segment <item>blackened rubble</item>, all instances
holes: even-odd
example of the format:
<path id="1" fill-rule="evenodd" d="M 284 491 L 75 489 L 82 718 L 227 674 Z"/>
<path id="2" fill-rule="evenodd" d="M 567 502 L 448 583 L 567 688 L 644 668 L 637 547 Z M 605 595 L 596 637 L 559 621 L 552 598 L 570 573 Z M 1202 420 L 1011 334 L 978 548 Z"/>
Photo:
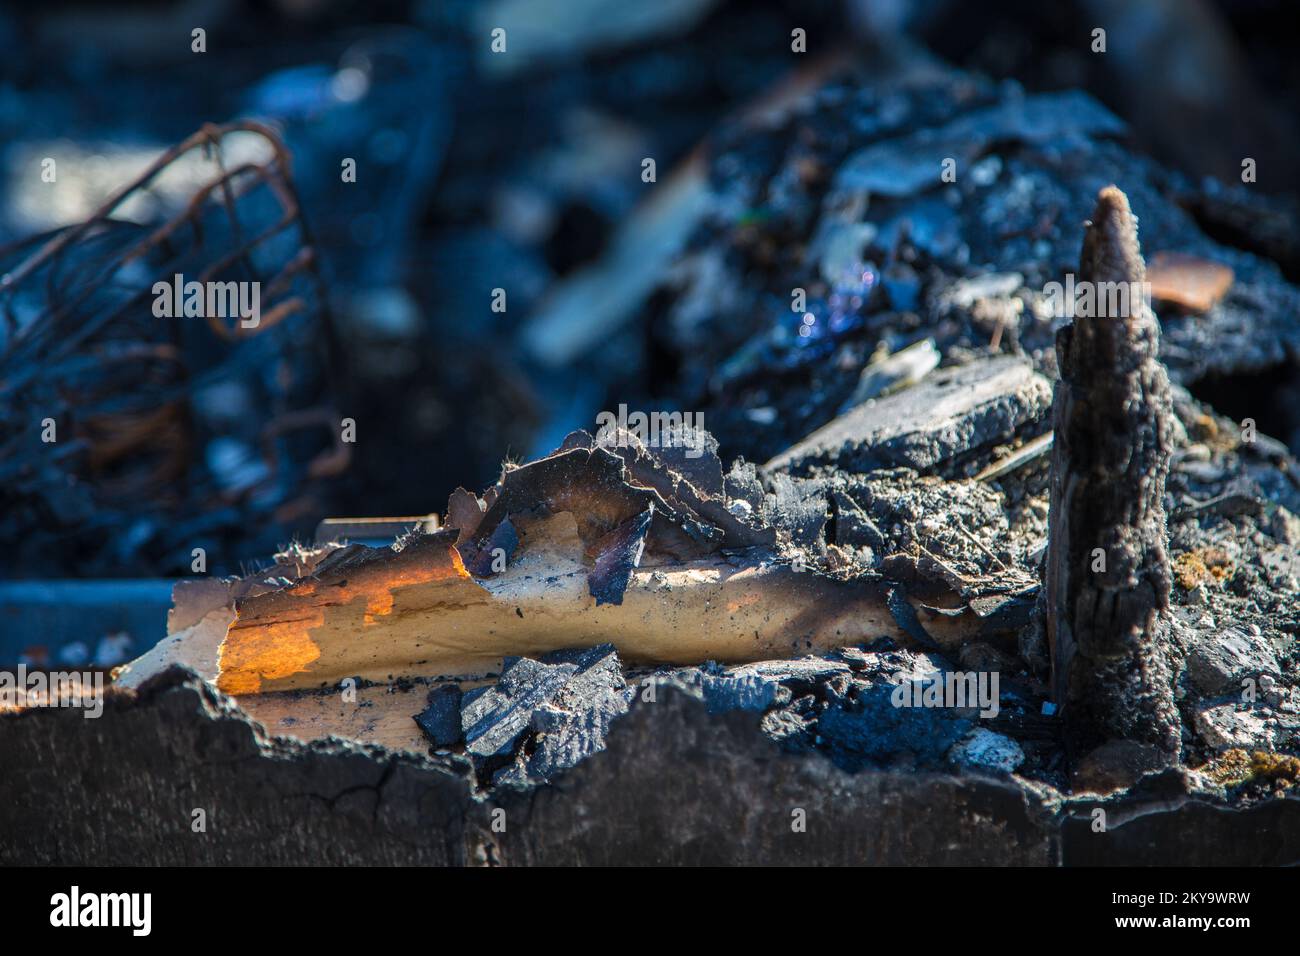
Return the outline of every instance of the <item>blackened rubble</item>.
<path id="1" fill-rule="evenodd" d="M 956 665 L 939 655 L 898 650 L 848 648 L 829 657 L 771 661 L 726 667 L 711 663 L 696 667 L 634 672 L 625 680 L 616 652 L 609 646 L 512 660 L 496 684 L 466 692 L 461 717 L 465 748 L 483 785 L 539 784 L 604 748 L 610 724 L 627 712 L 634 695 L 651 704 L 669 686 L 699 689 L 711 714 L 737 710 L 754 712 L 764 733 L 788 752 L 822 753 L 843 769 L 962 769 L 1007 774 L 1023 765 L 1027 750 L 1036 753 L 1033 720 L 1024 682 L 1009 673 L 1006 684 L 963 685 L 962 706 L 947 706 L 924 697 L 956 682 Z M 435 746 L 446 746 L 446 739 L 432 733 L 431 708 L 416 718 Z M 1023 746 L 1004 731 L 1017 727 L 1027 741 Z"/>
<path id="2" fill-rule="evenodd" d="M 762 469 L 738 460 L 727 472 L 711 454 L 695 465 L 697 486 L 661 462 L 660 452 L 631 442 L 619 451 L 642 484 L 673 491 L 667 501 L 708 488 L 730 515 L 744 516 L 746 533 L 775 533 L 775 548 L 826 573 L 885 582 L 907 596 L 924 638 L 905 648 L 888 639 L 870 640 L 822 657 L 617 673 L 611 654 L 601 657 L 600 680 L 570 681 L 554 661 L 517 661 L 495 689 L 474 692 L 493 716 L 482 728 L 476 761 L 482 783 L 537 783 L 603 746 L 603 732 L 625 709 L 623 702 L 668 683 L 698 688 L 711 712 L 751 712 L 765 734 L 784 750 L 818 755 L 849 771 L 907 768 L 1018 776 L 1063 790 L 1120 790 L 1161 768 L 1150 747 L 1120 739 L 1068 761 L 1059 718 L 1052 713 L 1048 657 L 1037 607 L 1048 535 L 1049 456 L 1041 452 L 1018 459 L 1015 450 L 1050 434 L 1047 409 L 1035 377 L 1017 376 L 1006 395 L 989 397 L 994 407 L 1035 409 L 983 441 L 969 440 L 989 401 L 939 409 L 948 427 L 917 430 L 938 437 L 925 446 L 924 472 L 908 467 L 831 467 L 865 444 L 848 433 L 839 448 L 828 442 L 822 462 L 788 454 Z M 1291 779 L 1241 755 L 1257 750 L 1300 750 L 1300 717 L 1296 689 L 1297 585 L 1300 493 L 1287 449 L 1261 435 L 1245 442 L 1240 429 L 1174 385 L 1165 426 L 1173 452 L 1164 497 L 1173 578 L 1164 637 L 1175 665 L 1169 677 L 1185 765 L 1204 771 L 1187 779 L 1227 798 L 1254 799 Z M 986 718 L 970 707 L 897 707 L 894 695 L 905 683 L 960 673 L 997 674 L 997 714 Z M 1248 705 L 1239 698 L 1240 680 L 1254 680 L 1260 692 Z M 980 629 L 947 630 L 944 625 L 974 615 Z M 1017 384 L 1034 382 L 1028 407 Z M 925 380 L 895 394 L 925 392 Z M 577 448 L 595 444 L 587 436 L 574 436 Z M 911 402 L 921 426 L 924 403 Z M 559 686 L 566 688 L 563 704 L 553 703 Z"/>
<path id="3" fill-rule="evenodd" d="M 973 695 L 964 707 L 923 706 L 922 693 L 932 677 L 956 670 L 952 664 L 938 655 L 897 650 L 869 650 L 850 648 L 830 657 L 768 662 L 725 668 L 715 665 L 677 670 L 669 678 L 701 689 L 710 711 L 744 710 L 762 712 L 762 730 L 786 750 L 801 752 L 821 751 L 845 770 L 855 771 L 870 767 L 942 768 L 950 763 L 970 766 L 971 758 L 963 748 L 953 749 L 973 731 L 980 706 Z M 1006 751 L 1020 750 L 1009 738 L 1003 746 Z M 1000 695 L 994 694 L 991 701 L 1000 708 Z"/>
<path id="4" fill-rule="evenodd" d="M 1285 362 L 1298 337 L 1290 316 L 1300 297 L 1267 260 L 1209 241 L 1174 198 L 1187 196 L 1188 184 L 1114 142 L 1119 129 L 1089 106 L 1075 128 L 1067 115 L 1038 135 L 1042 102 L 964 78 L 930 79 L 883 94 L 851 84 L 827 89 L 775 139 L 752 132 L 721 143 L 712 186 L 718 203 L 683 256 L 679 282 L 655 307 L 668 317 L 663 327 L 724 446 L 768 461 L 760 468 L 740 458 L 722 477 L 727 513 L 775 533 L 775 548 L 828 574 L 876 580 L 906 596 L 917 641 L 869 640 L 823 657 L 628 673 L 629 693 L 670 682 L 698 689 L 713 712 L 746 711 L 781 749 L 821 754 L 844 769 L 947 769 L 960 773 L 1011 774 L 1067 792 L 1123 790 L 1177 757 L 1179 787 L 1231 801 L 1285 793 L 1297 775 L 1271 756 L 1300 751 L 1296 637 L 1300 630 L 1300 493 L 1295 460 L 1283 443 L 1220 415 L 1190 392 L 1208 368 L 1237 372 Z M 1038 604 L 1048 545 L 1049 480 L 1053 437 L 1048 395 L 1057 376 L 1056 333 L 1067 317 L 1051 315 L 1045 285 L 1075 271 L 1083 224 L 1100 189 L 1121 181 L 1149 249 L 1196 256 L 1232 270 L 1197 313 L 1177 289 L 1154 302 L 1168 391 L 1157 395 L 1160 427 L 1150 468 L 1170 470 L 1150 513 L 1167 527 L 1167 569 L 1157 629 L 1163 663 L 1147 675 L 1158 684 L 1153 736 L 1121 723 L 1099 725 L 1116 739 L 1070 758 L 1053 700 L 1049 653 Z M 941 188 L 933 180 L 871 193 L 851 176 L 835 172 L 850 156 L 830 120 L 849 109 L 898 119 L 890 130 L 858 130 L 882 152 L 923 150 L 943 134 L 900 135 L 908 117 L 941 130 L 966 110 L 979 135 L 968 176 Z M 901 708 L 893 703 L 902 684 L 959 671 L 998 675 L 997 714 L 984 718 L 970 708 Z M 871 364 L 927 338 L 939 353 L 940 368 L 910 360 L 850 401 Z M 785 176 L 783 164 L 807 164 L 807 142 L 824 162 L 809 178 Z M 944 625 L 972 614 L 985 624 L 954 639 Z M 792 288 L 809 293 L 806 313 L 788 312 Z M 722 289 L 689 281 L 706 272 Z M 1230 328 L 1249 329 L 1217 349 Z M 691 271 L 704 258 L 717 268 Z"/>
<path id="5" fill-rule="evenodd" d="M 1188 765 L 1234 763 L 1241 753 L 1259 748 L 1294 753 L 1300 748 L 1300 692 L 1297 688 L 1297 637 L 1300 633 L 1300 485 L 1296 482 L 1297 464 L 1277 444 L 1257 436 L 1255 441 L 1242 441 L 1242 428 L 1174 388 L 1174 410 L 1188 438 L 1175 449 L 1167 489 L 1172 570 L 1171 616 L 1174 639 L 1188 656 L 1188 670 L 1175 682 L 1175 695 L 1185 728 L 1192 729 L 1183 757 Z"/>
<path id="6" fill-rule="evenodd" d="M 1068 320 L 1053 313 L 1045 287 L 1077 271 L 1080 230 L 1101 187 L 1118 182 L 1140 217 L 1144 249 L 1150 258 L 1165 253 L 1193 256 L 1232 270 L 1234 279 L 1223 298 L 1200 315 L 1161 301 L 1155 307 L 1163 326 L 1161 357 L 1174 383 L 1195 387 L 1209 375 L 1240 375 L 1287 368 L 1293 381 L 1300 347 L 1300 295 L 1274 263 L 1253 252 L 1247 238 L 1234 247 L 1210 239 L 1204 208 L 1247 210 L 1260 206 L 1246 187 L 1194 183 L 1127 148 L 1122 126 L 1083 94 L 1027 94 L 1014 85 L 936 69 L 916 77 L 886 69 L 884 76 L 850 76 L 827 85 L 773 128 L 757 133 L 738 125 L 719 131 L 709 174 L 711 199 L 682 257 L 648 310 L 659 344 L 681 364 L 676 389 L 683 407 L 701 409 L 726 453 L 765 462 L 836 418 L 870 360 L 932 338 L 946 368 L 996 352 L 1022 355 L 1048 376 L 1054 372 L 1054 331 Z M 945 158 L 957 159 L 954 183 L 940 178 Z"/>

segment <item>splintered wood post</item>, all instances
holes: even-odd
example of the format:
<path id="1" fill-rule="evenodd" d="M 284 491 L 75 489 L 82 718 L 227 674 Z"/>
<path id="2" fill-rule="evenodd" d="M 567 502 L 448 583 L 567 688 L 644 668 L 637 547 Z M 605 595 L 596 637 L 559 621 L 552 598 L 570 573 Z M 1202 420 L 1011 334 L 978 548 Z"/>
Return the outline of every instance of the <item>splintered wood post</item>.
<path id="1" fill-rule="evenodd" d="M 1163 497 L 1171 449 L 1171 404 L 1167 374 L 1157 359 L 1159 328 L 1145 295 L 1145 269 L 1138 243 L 1136 223 L 1124 193 L 1112 185 L 1101 191 L 1083 242 L 1074 322 L 1058 332 L 1057 351 L 1060 379 L 1055 388 L 1049 548 L 1046 576 L 1047 630 L 1052 663 L 1053 694 L 1066 725 L 1071 752 L 1079 755 L 1108 740 L 1128 740 L 1154 747 L 1166 756 L 1177 754 L 1181 742 L 1162 618 L 1169 605 L 1171 575 Z"/>

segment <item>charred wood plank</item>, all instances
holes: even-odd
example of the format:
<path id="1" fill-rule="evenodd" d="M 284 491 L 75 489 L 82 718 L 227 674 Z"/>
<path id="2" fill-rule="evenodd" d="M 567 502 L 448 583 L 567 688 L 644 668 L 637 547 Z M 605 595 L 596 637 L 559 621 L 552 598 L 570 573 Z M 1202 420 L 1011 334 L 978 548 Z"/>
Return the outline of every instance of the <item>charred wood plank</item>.
<path id="1" fill-rule="evenodd" d="M 500 671 L 505 658 L 611 641 L 630 663 L 736 662 L 801 656 L 887 635 L 908 641 L 895 606 L 907 598 L 875 576 L 839 577 L 803 565 L 776 547 L 776 528 L 731 510 L 720 464 L 710 451 L 701 459 L 679 460 L 661 449 L 653 456 L 623 436 L 611 447 L 578 432 L 555 454 L 507 471 L 481 503 L 467 491 L 453 493 L 444 529 L 434 534 L 413 534 L 384 549 L 355 545 L 335 550 L 276 588 L 240 597 L 220 648 L 218 688 L 239 696 L 326 686 L 350 676 L 383 682 L 395 677 L 480 676 Z"/>
<path id="2" fill-rule="evenodd" d="M 859 473 L 894 467 L 910 467 L 922 473 L 959 474 L 970 471 L 972 463 L 985 464 L 982 453 L 1023 433 L 1035 431 L 1051 405 L 1051 385 L 1026 362 L 1011 356 L 998 356 L 932 373 L 920 383 L 888 397 L 864 403 L 841 415 L 767 463 L 764 469 L 802 475 L 821 465 Z"/>

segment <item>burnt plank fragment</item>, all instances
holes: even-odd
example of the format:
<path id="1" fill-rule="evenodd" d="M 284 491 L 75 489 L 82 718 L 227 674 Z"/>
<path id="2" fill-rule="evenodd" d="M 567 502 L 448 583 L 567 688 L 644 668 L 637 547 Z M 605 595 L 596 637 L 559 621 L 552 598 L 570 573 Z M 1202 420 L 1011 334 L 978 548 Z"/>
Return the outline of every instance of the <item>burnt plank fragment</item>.
<path id="1" fill-rule="evenodd" d="M 471 536 L 464 536 L 456 543 L 469 567 L 476 554 L 491 547 L 491 538 L 498 526 L 511 515 L 546 514 L 568 511 L 574 515 L 581 537 L 589 545 L 609 534 L 630 518 L 642 514 L 653 506 L 652 525 L 647 541 L 650 549 L 684 560 L 714 552 L 723 540 L 723 532 L 684 510 L 675 509 L 654 489 L 629 483 L 626 463 L 609 449 L 582 446 L 581 441 L 591 439 L 579 432 L 566 438 L 566 449 L 506 471 L 497 486 L 498 493 Z"/>
<path id="2" fill-rule="evenodd" d="M 775 530 L 746 519 L 755 509 L 732 511 L 728 506 L 726 483 L 717 453 L 717 441 L 707 431 L 683 428 L 677 434 L 677 443 L 650 451 L 636 436 L 624 431 L 617 431 L 601 437 L 602 446 L 622 458 L 627 467 L 629 476 L 636 484 L 655 490 L 674 507 L 680 506 L 718 528 L 724 534 L 720 546 L 733 549 L 773 545 L 776 539 Z M 699 457 L 690 458 L 696 449 Z M 761 504 L 761 489 L 757 500 Z"/>
<path id="3" fill-rule="evenodd" d="M 537 660 L 521 657 L 509 661 L 496 686 L 475 689 L 466 694 L 461 719 L 467 751 L 480 775 L 497 784 L 541 780 L 603 749 L 610 722 L 627 711 L 630 695 L 615 648 L 607 644 L 580 651 L 559 651 Z"/>
<path id="4" fill-rule="evenodd" d="M 962 475 L 984 450 L 1028 431 L 1039 430 L 1051 403 L 1051 385 L 1026 362 L 1012 356 L 998 356 L 935 372 L 917 385 L 882 399 L 867 402 L 836 418 L 767 463 L 766 470 L 805 475 L 817 466 L 832 466 L 846 471 L 864 473 L 886 468 L 909 467 L 923 474 Z"/>
<path id="5" fill-rule="evenodd" d="M 520 658 L 508 663 L 496 687 L 477 688 L 466 694 L 461 718 L 467 752 L 478 761 L 511 754 L 516 743 L 527 728 L 533 711 L 558 690 L 577 669 L 574 665 L 550 666 L 528 658 Z"/>
<path id="6" fill-rule="evenodd" d="M 553 696 L 533 712 L 530 722 L 531 737 L 527 755 L 519 754 L 514 765 L 498 771 L 494 777 L 494 784 L 541 782 L 562 771 L 574 767 L 587 758 L 605 749 L 611 724 L 628 712 L 634 690 L 627 685 L 618 656 L 610 644 L 571 655 L 579 669 Z M 563 660 L 567 653 L 561 652 L 547 658 Z"/>
<path id="7" fill-rule="evenodd" d="M 1158 360 L 1159 325 L 1140 293 L 1108 298 L 1111 288 L 1137 293 L 1146 279 L 1134 219 L 1125 194 L 1113 185 L 1102 190 L 1084 236 L 1079 282 L 1092 284 L 1099 306 L 1059 331 L 1057 349 L 1061 381 L 1056 385 L 1050 501 L 1050 533 L 1046 577 L 1047 630 L 1052 662 L 1054 694 L 1068 725 L 1072 751 L 1080 754 L 1110 739 L 1137 740 L 1173 758 L 1180 749 L 1180 722 L 1174 705 L 1167 639 L 1161 633 L 1161 616 L 1169 607 L 1171 578 L 1163 497 L 1172 444 L 1170 391 L 1166 372 Z"/>

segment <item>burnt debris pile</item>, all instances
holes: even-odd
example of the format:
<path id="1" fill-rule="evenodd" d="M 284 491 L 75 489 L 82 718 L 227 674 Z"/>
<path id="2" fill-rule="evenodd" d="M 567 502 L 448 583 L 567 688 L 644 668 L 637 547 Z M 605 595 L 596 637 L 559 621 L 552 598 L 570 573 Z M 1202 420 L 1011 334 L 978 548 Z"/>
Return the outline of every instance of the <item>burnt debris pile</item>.
<path id="1" fill-rule="evenodd" d="M 1029 95 L 958 74 L 835 79 L 760 131 L 739 120 L 716 138 L 710 164 L 681 172 L 706 198 L 674 209 L 685 244 L 659 291 L 627 288 L 620 308 L 591 318 L 616 337 L 649 323 L 659 347 L 676 351 L 683 404 L 701 409 L 722 450 L 748 457 L 758 492 L 744 505 L 778 532 L 778 546 L 822 573 L 871 584 L 890 610 L 890 625 L 831 656 L 674 669 L 625 668 L 634 690 L 666 679 L 693 687 L 713 709 L 754 711 L 766 733 L 787 749 L 820 751 L 842 767 L 961 767 L 1038 779 L 1064 789 L 1118 789 L 1171 765 L 1196 769 L 1187 786 L 1247 796 L 1286 786 L 1287 773 L 1265 774 L 1241 754 L 1297 751 L 1300 713 L 1295 682 L 1300 495 L 1293 452 L 1249 418 L 1232 419 L 1194 397 L 1205 377 L 1293 367 L 1300 332 L 1293 318 L 1298 292 L 1266 257 L 1213 240 L 1189 208 L 1255 208 L 1247 190 L 1195 185 L 1130 149 L 1121 123 L 1083 94 Z M 899 707 L 899 699 L 940 700 L 970 675 L 999 675 L 992 715 L 980 715 L 976 686 L 949 710 Z M 555 330 L 565 321 L 560 304 L 536 320 Z M 963 171 L 949 182 L 940 173 L 949 157 Z"/>
<path id="2" fill-rule="evenodd" d="M 521 31 L 519 59 L 472 61 L 475 14 L 456 4 L 420 29 L 385 30 L 283 62 L 203 104 L 219 114 L 264 117 L 206 126 L 60 223 L 0 218 L 0 368 L 0 573 L 20 577 L 190 577 L 177 586 L 166 639 L 117 673 L 117 706 L 142 712 L 181 686 L 231 726 L 248 716 L 273 740 L 346 753 L 368 768 L 395 750 L 484 797 L 600 775 L 624 725 L 648 735 L 656 700 L 701 741 L 720 726 L 758 728 L 768 752 L 818 774 L 952 776 L 1066 807 L 1074 794 L 1151 789 L 1237 805 L 1292 790 L 1300 763 L 1300 334 L 1295 215 L 1246 187 L 1186 176 L 1142 153 L 1132 128 L 1085 91 L 1040 92 L 939 64 L 898 42 L 869 57 L 823 56 L 784 75 L 767 40 L 727 58 L 724 85 L 710 69 L 710 33 L 784 25 L 731 4 L 686 3 L 594 36 L 573 22 L 563 49 Z M 343 514 L 400 515 L 363 543 L 318 520 Z M 668 45 L 684 64 L 671 90 L 659 82 Z M 667 432 L 641 430 L 641 407 L 667 417 Z M 45 143 L 36 118 L 15 157 Z M 94 194 L 90 163 L 66 172 Z M 600 42 L 626 47 L 626 58 L 593 55 Z"/>

